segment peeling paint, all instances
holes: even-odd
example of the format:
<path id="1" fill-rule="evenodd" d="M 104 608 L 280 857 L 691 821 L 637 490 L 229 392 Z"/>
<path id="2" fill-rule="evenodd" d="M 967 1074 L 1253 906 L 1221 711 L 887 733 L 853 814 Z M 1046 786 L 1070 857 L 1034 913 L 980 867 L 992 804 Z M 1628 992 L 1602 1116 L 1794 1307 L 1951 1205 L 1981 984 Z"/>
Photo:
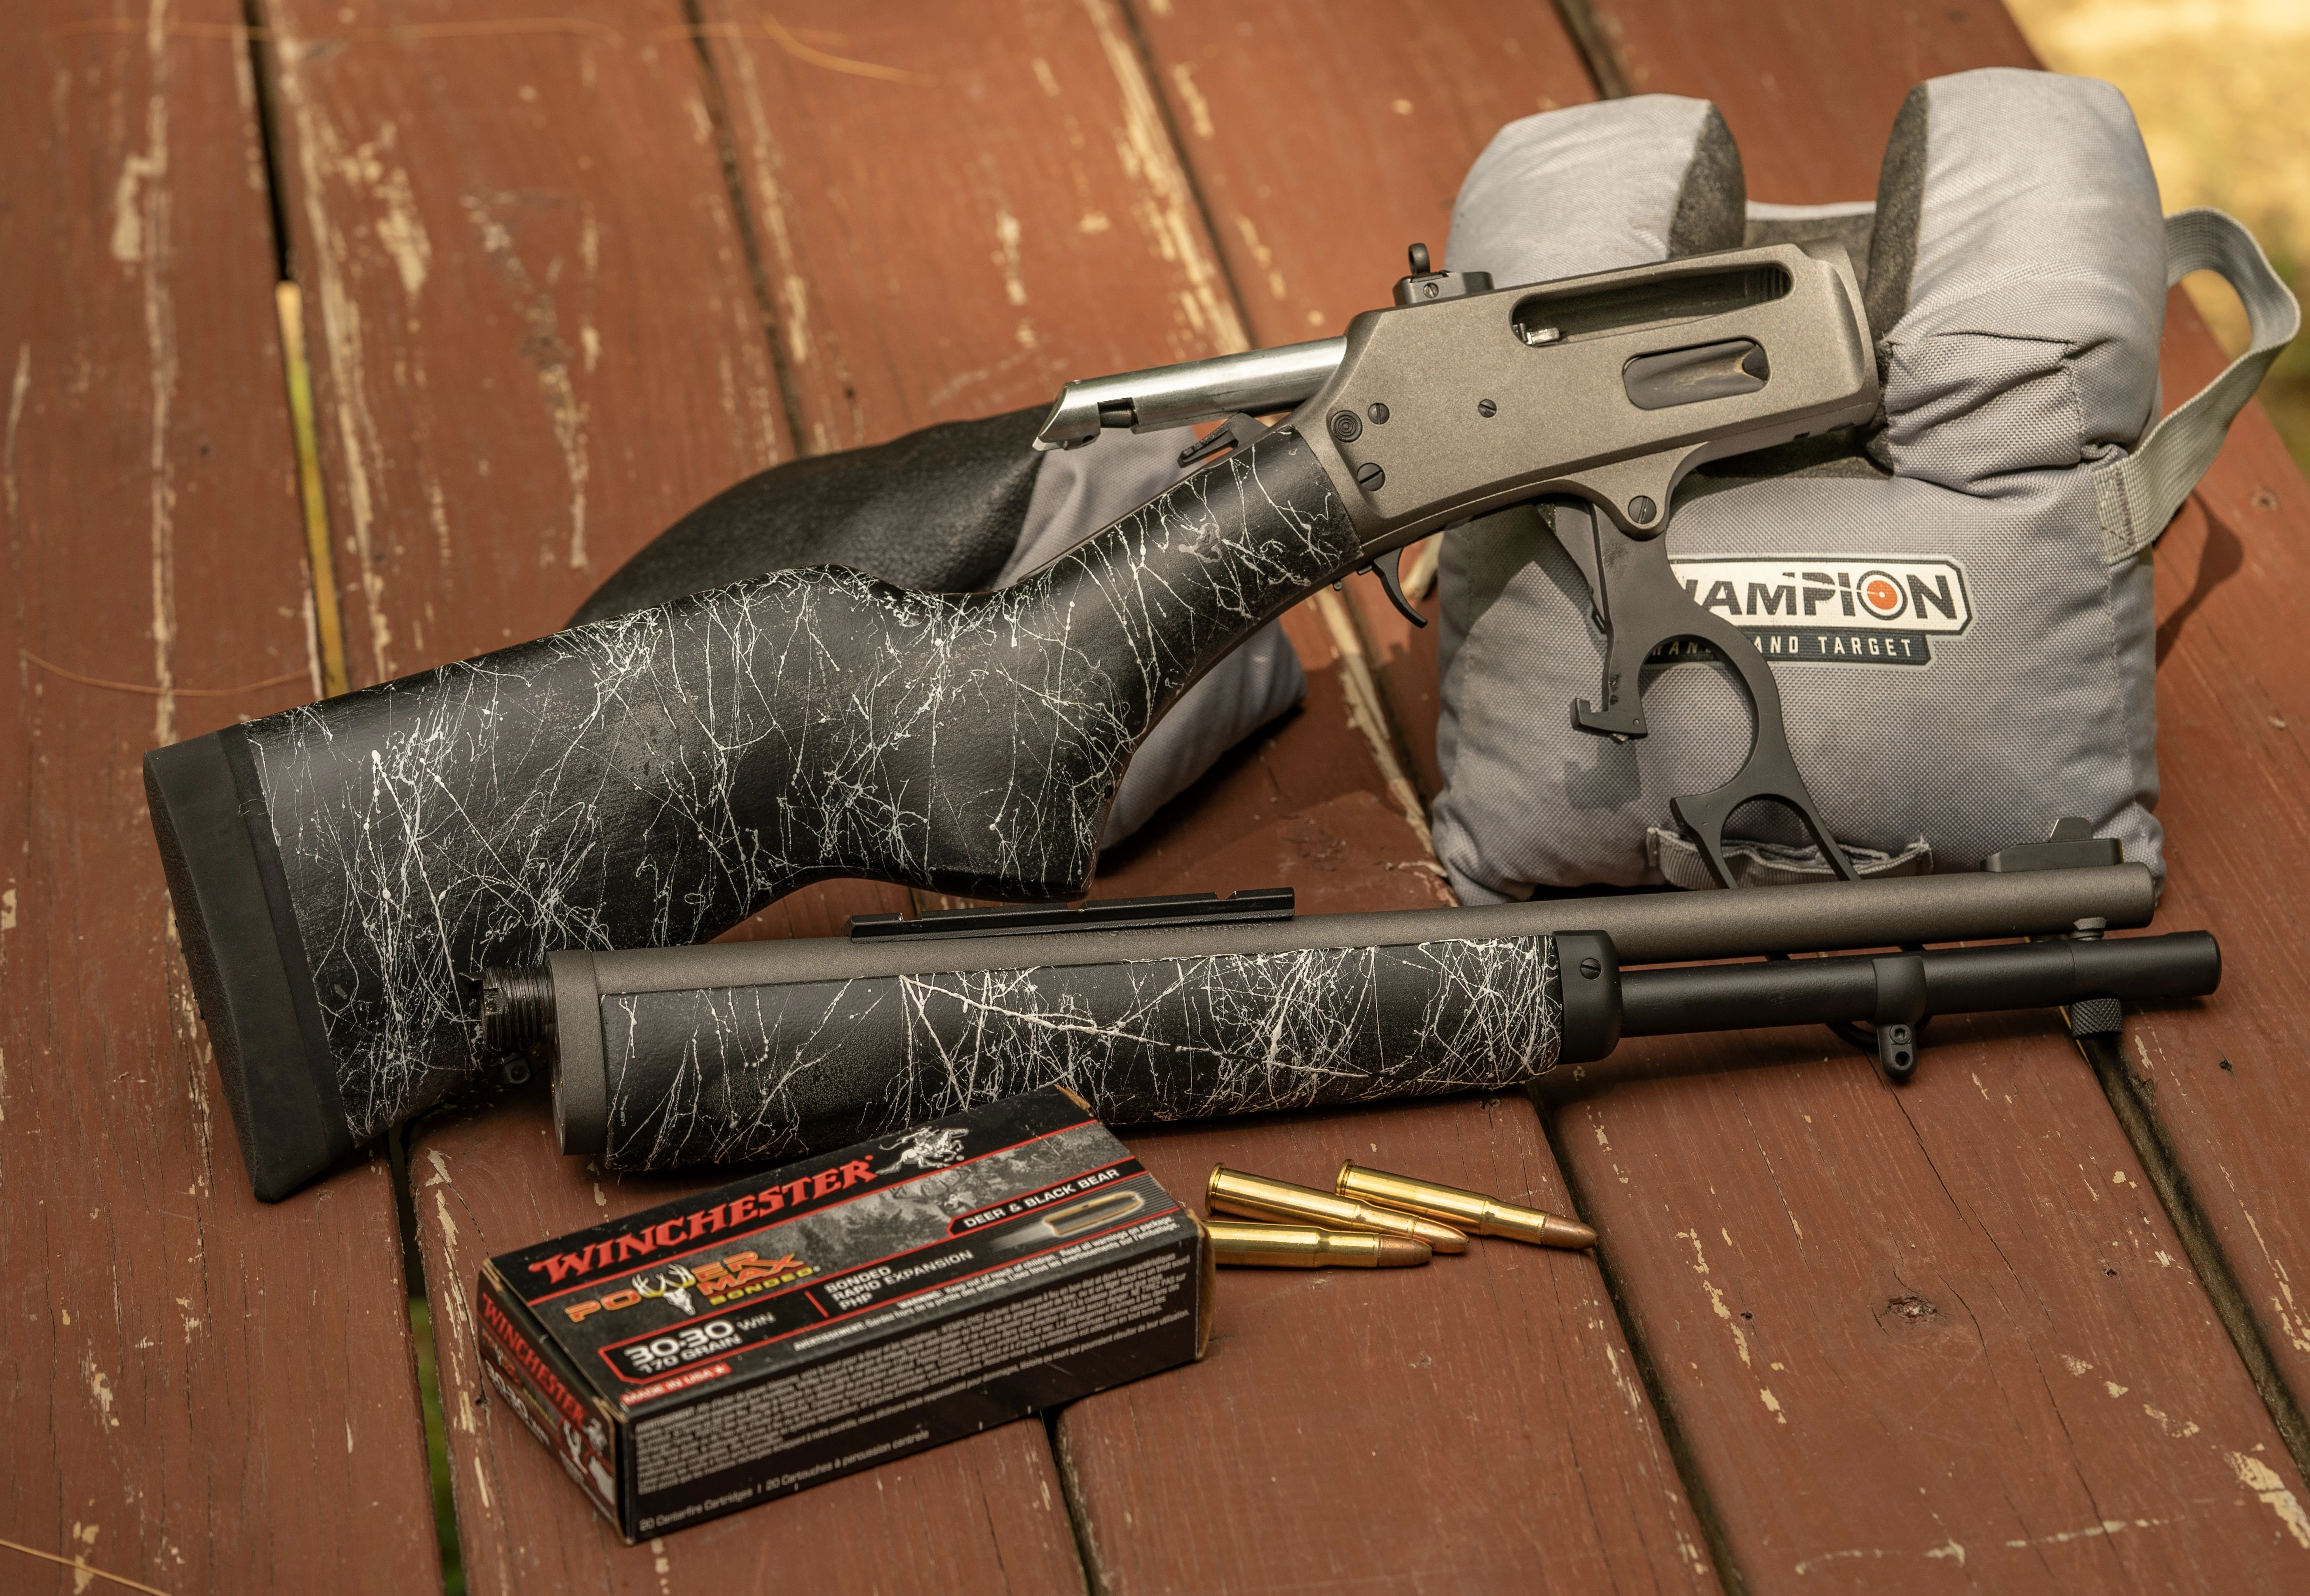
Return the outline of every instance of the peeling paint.
<path id="1" fill-rule="evenodd" d="M 1249 342 L 1233 308 L 1221 275 L 1200 235 L 1199 209 L 1150 91 L 1137 51 L 1114 13 L 1112 0 L 1083 0 L 1122 98 L 1123 126 L 1117 131 L 1116 151 L 1125 178 L 1138 195 L 1133 210 L 1160 258 L 1178 267 L 1186 280 L 1175 299 L 1189 337 L 1172 339 L 1177 359 L 1247 350 Z"/>
<path id="2" fill-rule="evenodd" d="M 2095 1525 L 2080 1530 L 2058 1532 L 2044 1536 L 2007 1540 L 2004 1544 L 2008 1548 L 2018 1549 L 2036 1546 L 2064 1544 L 2083 1540 L 2094 1539 L 2120 1533 L 2129 1527 L 2123 1520 L 2105 1520 Z"/>
<path id="3" fill-rule="evenodd" d="M 1702 1288 L 1710 1299 L 1713 1311 L 1719 1319 L 1729 1322 L 1732 1316 L 1720 1288 L 1708 1279 L 1710 1270 L 1706 1260 L 1701 1240 L 1697 1231 L 1675 1233 L 1677 1238 L 1689 1241 L 1695 1255 L 1694 1272 L 1702 1278 Z"/>
<path id="4" fill-rule="evenodd" d="M 754 212 L 769 259 L 765 262 L 775 290 L 789 364 L 798 377 L 814 364 L 823 364 L 821 403 L 812 406 L 812 438 L 795 444 L 812 453 L 866 440 L 866 421 L 840 347 L 829 337 L 822 347 L 811 325 L 810 296 L 789 203 L 781 178 L 786 164 L 769 115 L 753 50 L 742 48 L 730 51 L 725 60 L 734 71 L 752 158 L 747 167 L 756 201 Z M 838 441 L 829 430 L 827 417 L 839 409 L 848 411 L 844 439 Z"/>
<path id="5" fill-rule="evenodd" d="M 556 445 L 561 455 L 569 488 L 569 533 L 566 559 L 571 569 L 587 569 L 587 488 L 590 468 L 586 425 L 590 411 L 578 397 L 569 369 L 569 346 L 560 337 L 558 315 L 551 290 L 556 272 L 548 270 L 542 288 L 519 256 L 509 232 L 476 196 L 465 195 L 461 202 L 474 220 L 483 249 L 506 279 L 523 311 L 525 333 L 520 352 L 534 370 Z"/>
<path id="6" fill-rule="evenodd" d="M 111 253 L 117 262 L 138 268 L 150 373 L 149 512 L 154 679 L 156 685 L 154 739 L 160 745 L 176 742 L 173 646 L 175 638 L 172 461 L 168 441 L 178 367 L 172 300 L 169 289 L 170 193 L 169 187 L 168 45 L 165 0 L 152 0 L 144 31 L 151 86 L 145 109 L 145 150 L 126 158 L 115 188 Z M 20 374 L 30 369 L 20 355 Z"/>
<path id="7" fill-rule="evenodd" d="M 1634 1381 L 1622 1369 L 1618 1359 L 1618 1349 L 1608 1344 L 1604 1349 L 1611 1378 L 1627 1402 L 1631 1413 L 1640 1413 L 1643 1409 L 1642 1393 Z"/>
<path id="8" fill-rule="evenodd" d="M 31 351 L 28 341 L 21 343 L 13 380 L 4 446 L 0 446 L 0 497 L 4 497 L 9 519 L 13 523 L 21 511 L 16 472 L 17 441 L 21 420 L 31 380 Z"/>
<path id="9" fill-rule="evenodd" d="M 2173 1419 L 2153 1405 L 2144 1403 L 2141 1410 L 2159 1426 L 2162 1432 L 2169 1438 L 2183 1439 L 2199 1433 L 2200 1427 L 2192 1421 Z"/>
<path id="10" fill-rule="evenodd" d="M 2277 1280 L 2279 1290 L 2269 1301 L 2280 1328 L 2296 1351 L 2310 1353 L 2310 1322 L 2306 1323 L 2291 1288 L 2289 1272 L 2272 1253 L 2253 1213 L 2241 1203 L 2239 1211 L 2253 1233 L 2264 1259 Z M 2221 1167 L 2224 1179 L 2236 1197 L 2236 1185 L 2226 1167 Z"/>
<path id="11" fill-rule="evenodd" d="M 1283 274 L 1273 265 L 1273 251 L 1261 241 L 1255 227 L 1250 218 L 1239 214 L 1236 219 L 1238 230 L 1259 270 L 1264 273 L 1267 285 L 1272 298 L 1281 299 L 1286 297 L 1287 290 Z"/>
<path id="12" fill-rule="evenodd" d="M 2271 1508 L 2299 1546 L 2310 1551 L 2310 1515 L 2275 1470 L 2262 1461 L 2234 1451 L 2228 1457 L 2239 1483 Z"/>
<path id="13" fill-rule="evenodd" d="M 92 1398 L 99 1407 L 100 1421 L 105 1427 L 118 1427 L 120 1420 L 112 1414 L 115 1394 L 107 1375 L 90 1360 L 82 1362 Z"/>
<path id="14" fill-rule="evenodd" d="M 386 453 L 369 404 L 362 314 L 345 281 L 352 248 L 332 209 L 332 178 L 358 184 L 374 199 L 367 161 L 377 161 L 377 182 L 386 176 L 378 153 L 386 146 L 383 133 L 365 145 L 350 146 L 307 87 L 303 69 L 308 46 L 283 34 L 275 22 L 275 49 L 281 100 L 294 126 L 300 192 L 314 246 L 301 256 L 317 288 L 322 346 L 327 364 L 341 453 L 333 475 L 344 490 L 375 679 L 396 677 L 393 631 L 382 600 L 384 585 L 373 535 L 381 513 L 371 469 Z"/>
<path id="15" fill-rule="evenodd" d="M 1349 723 L 1363 736 L 1390 794 L 1406 822 L 1419 838 L 1423 851 L 1432 855 L 1433 845 L 1424 807 L 1395 753 L 1385 711 L 1359 635 L 1342 599 L 1330 589 L 1319 587 L 1315 595 L 1316 606 L 1331 636 L 1341 667 L 1341 677 Z M 1441 901 L 1456 904 L 1456 899 L 1443 894 Z"/>
<path id="16" fill-rule="evenodd" d="M 1187 113 L 1191 127 L 1198 138 L 1209 140 L 1215 138 L 1215 126 L 1211 116 L 1208 103 L 1194 82 L 1191 64 L 1180 62 L 1171 65 L 1170 74 L 1180 100 Z"/>
<path id="17" fill-rule="evenodd" d="M 98 1571 L 90 1567 L 86 1561 L 87 1553 L 93 1551 L 100 1531 L 100 1525 L 93 1523 L 83 1525 L 74 1521 L 68 1534 L 67 1544 L 73 1548 L 74 1592 L 75 1596 L 86 1591 L 98 1574 Z"/>
<path id="18" fill-rule="evenodd" d="M 1020 223 L 1007 209 L 997 209 L 994 230 L 998 248 L 989 256 L 1001 271 L 1006 300 L 1012 307 L 1023 306 L 1027 301 L 1027 293 L 1020 273 Z"/>
<path id="19" fill-rule="evenodd" d="M 396 168 L 374 190 L 386 206 L 386 213 L 376 224 L 377 238 L 393 259 L 406 296 L 412 301 L 417 299 L 426 281 L 431 257 L 430 242 L 417 212 L 407 171 Z"/>
<path id="20" fill-rule="evenodd" d="M 126 156 L 115 185 L 113 203 L 114 222 L 109 242 L 110 253 L 118 263 L 135 265 L 145 259 L 145 219 L 141 190 L 146 182 L 167 175 L 165 144 L 144 154 Z M 165 131 L 165 102 L 157 92 L 152 99 L 151 113 Z"/>

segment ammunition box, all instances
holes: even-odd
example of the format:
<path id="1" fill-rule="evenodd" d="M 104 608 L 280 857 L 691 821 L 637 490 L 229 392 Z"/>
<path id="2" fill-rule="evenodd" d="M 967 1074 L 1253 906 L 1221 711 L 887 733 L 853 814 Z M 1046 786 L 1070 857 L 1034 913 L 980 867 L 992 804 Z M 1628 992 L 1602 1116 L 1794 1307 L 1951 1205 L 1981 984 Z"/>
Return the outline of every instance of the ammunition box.
<path id="1" fill-rule="evenodd" d="M 630 1543 L 795 1491 L 1202 1357 L 1209 1335 L 1212 1256 L 1202 1227 L 1070 1093 L 1049 1088 L 795 1164 L 487 1261 L 480 1272 L 477 1333 L 490 1384 Z"/>

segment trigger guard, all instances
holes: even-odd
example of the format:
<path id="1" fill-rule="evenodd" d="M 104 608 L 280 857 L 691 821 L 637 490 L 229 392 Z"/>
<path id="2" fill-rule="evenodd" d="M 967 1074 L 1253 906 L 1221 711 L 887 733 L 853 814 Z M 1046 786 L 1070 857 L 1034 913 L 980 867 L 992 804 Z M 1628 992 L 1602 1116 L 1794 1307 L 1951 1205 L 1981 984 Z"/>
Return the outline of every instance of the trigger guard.
<path id="1" fill-rule="evenodd" d="M 1646 734 L 1642 701 L 1642 670 L 1652 651 L 1663 642 L 1688 636 L 1714 646 L 1739 681 L 1750 718 L 1750 742 L 1738 771 L 1714 790 L 1672 798 L 1669 809 L 1678 827 L 1700 852 L 1712 877 L 1724 889 L 1735 884 L 1723 849 L 1723 828 L 1734 811 L 1750 802 L 1772 801 L 1795 814 L 1839 879 L 1855 880 L 1858 875 L 1821 819 L 1788 745 L 1776 679 L 1745 633 L 1702 606 L 1675 580 L 1662 538 L 1618 533 L 1592 517 L 1596 547 L 1594 601 L 1606 629 L 1602 708 L 1582 699 L 1574 706 L 1574 721 L 1584 730 L 1624 738 Z"/>

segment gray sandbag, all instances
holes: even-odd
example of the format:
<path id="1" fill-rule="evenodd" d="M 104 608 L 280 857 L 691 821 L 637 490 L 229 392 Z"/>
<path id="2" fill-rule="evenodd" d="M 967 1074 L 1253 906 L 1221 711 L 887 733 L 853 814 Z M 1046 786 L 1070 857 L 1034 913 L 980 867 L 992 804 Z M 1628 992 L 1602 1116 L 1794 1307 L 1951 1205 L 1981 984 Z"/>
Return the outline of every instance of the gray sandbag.
<path id="1" fill-rule="evenodd" d="M 2155 180 L 2124 99 L 2107 83 L 1997 68 L 1932 80 L 1913 91 L 1893 127 L 1876 201 L 1798 208 L 1746 203 L 1731 134 L 1707 103 L 1654 95 L 1544 114 L 1506 127 L 1472 169 L 1455 211 L 1448 264 L 1490 273 L 1502 286 L 1748 244 L 1799 240 L 1845 246 L 1861 275 L 1885 391 L 1880 423 L 1699 468 L 1679 489 L 1667 535 L 1670 561 L 1699 601 L 1740 625 L 1774 664 L 1793 751 L 1829 828 L 1864 874 L 1977 868 L 1985 855 L 2078 814 L 2163 877 L 2154 727 L 2152 585 L 2147 546 L 2205 462 L 2244 391 L 2199 414 L 2193 461 L 2149 474 L 2129 455 L 2158 416 L 2158 356 L 2174 230 L 2161 226 Z M 1667 805 L 1728 777 L 1748 749 L 1746 699 L 1724 663 L 1676 644 L 1645 670 L 1649 737 L 1620 743 L 1575 729 L 1569 705 L 1598 696 L 1604 637 L 1592 612 L 1585 508 L 1542 504 L 1491 516 L 1446 534 L 1440 555 L 1443 792 L 1434 808 L 1437 852 L 1467 902 L 1523 898 L 1541 886 L 1713 884 Z M 1823 879 L 1828 868 L 1792 816 L 1760 803 L 1734 815 L 1726 850 L 1743 883 Z M 2250 278 L 2260 255 L 2226 217 L 2190 213 L 2225 244 L 2233 279 Z M 2271 277 L 2256 341 L 2274 351 L 2292 304 Z"/>

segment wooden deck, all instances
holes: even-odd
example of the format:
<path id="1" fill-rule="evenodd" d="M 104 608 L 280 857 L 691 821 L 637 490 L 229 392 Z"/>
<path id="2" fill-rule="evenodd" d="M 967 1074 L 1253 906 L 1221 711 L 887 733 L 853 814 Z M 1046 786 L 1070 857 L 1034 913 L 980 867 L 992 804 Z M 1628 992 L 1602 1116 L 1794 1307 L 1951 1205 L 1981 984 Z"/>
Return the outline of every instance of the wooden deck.
<path id="1" fill-rule="evenodd" d="M 540 1089 L 426 1121 L 408 1135 L 404 1192 L 385 1152 L 276 1207 L 252 1201 L 175 941 L 137 773 L 145 748 L 311 698 L 336 663 L 357 686 L 552 629 L 638 546 L 709 492 L 771 463 L 1046 399 L 1065 378 L 1330 334 L 1385 296 L 1411 239 L 1440 245 L 1462 171 L 1501 122 L 1611 92 L 1710 96 L 1741 138 L 1753 196 L 1797 203 L 1868 195 L 1895 108 L 1920 77 L 2031 57 L 1997 5 L 1355 0 L 990 0 L 980 5 L 720 0 L 154 0 L 152 11 L 21 0 L 0 35 L 0 492 L 10 667 L 0 825 L 0 1539 L 7 1590 L 421 1591 L 440 1583 L 402 1235 L 411 1216 L 437 1331 L 465 1577 L 470 1589 L 1167 1592 L 2310 1588 L 2310 1179 L 2299 1080 L 2310 832 L 2310 491 L 2254 409 L 2157 553 L 2168 927 L 2213 930 L 2228 957 L 2218 999 L 2130 1018 L 2125 1070 L 2099 1080 L 2044 1016 L 1941 1022 L 1915 1084 L 1896 1091 L 1811 1031 L 1632 1045 L 1565 1094 L 1182 1128 L 1130 1139 L 1174 1190 L 1194 1190 L 1212 1160 L 1319 1183 L 1342 1153 L 1581 1212 L 1604 1236 L 1594 1256 L 1489 1246 L 1411 1275 L 1229 1275 L 1206 1362 L 643 1547 L 620 1546 L 527 1435 L 482 1399 L 468 1305 L 482 1256 L 663 1198 L 679 1182 L 604 1179 L 556 1156 Z M 1105 894 L 1290 884 L 1315 912 L 1439 902 L 1419 803 L 1436 786 L 1434 649 L 1363 582 L 1290 617 L 1310 698 L 1107 862 Z M 274 297 L 283 266 L 303 291 L 341 646 L 317 628 Z M 743 934 L 822 934 L 903 893 L 837 882 L 777 904 Z M 2191 393 L 2221 358 L 2178 294 L 2166 341 L 2168 399 Z"/>

